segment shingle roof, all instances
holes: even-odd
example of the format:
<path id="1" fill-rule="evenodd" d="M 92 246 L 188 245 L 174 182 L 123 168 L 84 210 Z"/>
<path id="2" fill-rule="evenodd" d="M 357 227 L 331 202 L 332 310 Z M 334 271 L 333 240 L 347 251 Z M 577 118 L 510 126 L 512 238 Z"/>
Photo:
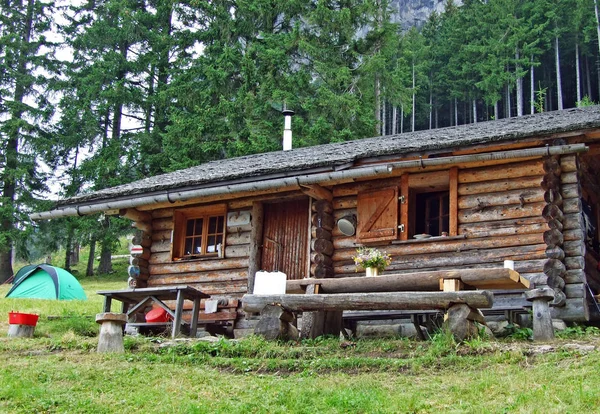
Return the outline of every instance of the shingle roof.
<path id="1" fill-rule="evenodd" d="M 285 152 L 279 151 L 214 161 L 189 168 L 136 181 L 131 183 L 60 201 L 58 205 L 62 206 L 85 202 L 107 200 L 118 197 L 127 197 L 160 191 L 206 185 L 217 185 L 240 179 L 259 179 L 273 174 L 292 173 L 322 167 L 331 167 L 373 157 L 441 151 L 452 148 L 517 140 L 525 138 L 600 127 L 600 106 L 564 110 L 465 125 L 350 141 L 295 149 Z"/>

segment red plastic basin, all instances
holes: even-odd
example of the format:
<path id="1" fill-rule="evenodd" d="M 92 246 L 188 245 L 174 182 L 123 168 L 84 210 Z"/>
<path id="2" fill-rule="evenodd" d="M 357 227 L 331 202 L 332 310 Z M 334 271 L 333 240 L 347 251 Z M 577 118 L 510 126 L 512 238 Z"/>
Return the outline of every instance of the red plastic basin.
<path id="1" fill-rule="evenodd" d="M 171 320 L 170 316 L 163 308 L 159 307 L 157 307 L 148 312 L 145 316 L 146 322 L 167 322 Z"/>
<path id="2" fill-rule="evenodd" d="M 40 315 L 34 314 L 23 313 L 17 312 L 9 312 L 9 324 L 14 325 L 21 325 L 36 326 L 39 316 Z"/>

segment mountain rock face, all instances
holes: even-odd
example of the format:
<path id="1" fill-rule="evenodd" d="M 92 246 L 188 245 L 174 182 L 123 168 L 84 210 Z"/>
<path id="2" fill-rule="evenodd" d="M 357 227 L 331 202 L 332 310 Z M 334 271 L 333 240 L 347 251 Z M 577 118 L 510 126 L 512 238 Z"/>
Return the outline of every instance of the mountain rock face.
<path id="1" fill-rule="evenodd" d="M 426 22 L 430 14 L 434 11 L 441 13 L 444 11 L 447 0 L 391 0 L 390 5 L 393 14 L 393 18 L 395 22 L 400 24 L 403 30 L 408 30 L 410 27 L 415 26 L 420 27 Z M 462 1 L 455 1 L 456 6 L 462 5 Z"/>

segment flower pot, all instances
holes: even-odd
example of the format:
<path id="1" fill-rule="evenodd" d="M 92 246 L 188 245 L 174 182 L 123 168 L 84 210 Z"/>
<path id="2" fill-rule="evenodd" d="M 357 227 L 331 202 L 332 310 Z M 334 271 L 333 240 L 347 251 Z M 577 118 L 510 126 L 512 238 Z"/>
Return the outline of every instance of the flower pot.
<path id="1" fill-rule="evenodd" d="M 366 276 L 369 277 L 373 277 L 378 276 L 378 268 L 374 267 L 368 267 L 364 270 L 366 270 Z"/>

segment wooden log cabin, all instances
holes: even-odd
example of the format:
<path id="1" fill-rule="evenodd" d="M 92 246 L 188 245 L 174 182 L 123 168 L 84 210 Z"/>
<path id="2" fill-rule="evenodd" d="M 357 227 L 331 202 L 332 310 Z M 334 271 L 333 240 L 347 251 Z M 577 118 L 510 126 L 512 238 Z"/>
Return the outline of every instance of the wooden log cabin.
<path id="1" fill-rule="evenodd" d="M 516 271 L 536 285 L 554 289 L 553 318 L 581 322 L 599 317 L 594 296 L 600 292 L 599 252 L 600 224 L 600 107 L 595 106 L 439 129 L 225 159 L 60 201 L 54 210 L 32 214 L 34 220 L 105 212 L 120 214 L 132 220 L 139 233 L 135 242 L 143 247 L 135 263 L 141 269 L 132 286 L 190 285 L 225 301 L 239 322 L 243 316 L 238 300 L 253 289 L 255 273 L 260 270 L 285 272 L 288 279 L 358 277 L 352 258 L 358 246 L 373 246 L 384 250 L 394 258 L 385 273 L 403 273 L 434 270 L 501 267 L 504 260 L 513 260 Z M 525 303 L 521 295 L 496 290 L 494 307 L 510 307 Z M 344 235 L 337 224 L 343 218 L 356 225 L 356 234 Z M 432 237 L 414 238 L 425 233 Z"/>

